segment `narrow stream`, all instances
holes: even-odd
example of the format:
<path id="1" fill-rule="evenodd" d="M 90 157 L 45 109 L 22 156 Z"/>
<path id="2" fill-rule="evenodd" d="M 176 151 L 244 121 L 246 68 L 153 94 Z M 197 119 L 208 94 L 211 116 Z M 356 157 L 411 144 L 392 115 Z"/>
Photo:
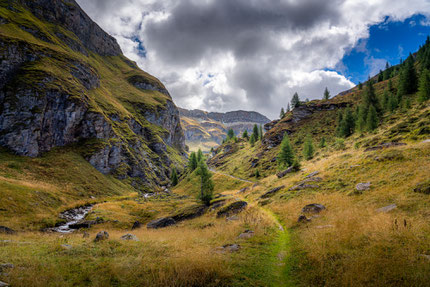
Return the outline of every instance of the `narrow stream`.
<path id="1" fill-rule="evenodd" d="M 61 233 L 70 233 L 76 230 L 69 227 L 72 225 L 81 222 L 91 210 L 93 206 L 91 205 L 86 205 L 88 206 L 83 206 L 65 211 L 60 214 L 59 217 L 65 220 L 67 222 L 56 227 L 52 228 L 53 231 Z"/>

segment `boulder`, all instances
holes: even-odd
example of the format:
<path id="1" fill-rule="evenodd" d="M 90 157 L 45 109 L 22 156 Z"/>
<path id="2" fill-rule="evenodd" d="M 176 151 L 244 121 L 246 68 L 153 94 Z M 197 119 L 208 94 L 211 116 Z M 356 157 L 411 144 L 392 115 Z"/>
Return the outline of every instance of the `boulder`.
<path id="1" fill-rule="evenodd" d="M 15 234 L 16 232 L 16 231 L 12 229 L 5 226 L 0 226 L 0 235 L 1 233 L 8 234 Z"/>
<path id="2" fill-rule="evenodd" d="M 298 223 L 307 222 L 311 221 L 311 219 L 309 219 L 304 215 L 300 215 L 297 221 Z"/>
<path id="3" fill-rule="evenodd" d="M 310 204 L 305 206 L 302 210 L 303 213 L 317 214 L 321 212 L 321 211 L 326 209 L 326 208 L 324 205 L 320 204 L 313 203 L 315 204 Z"/>
<path id="4" fill-rule="evenodd" d="M 136 221 L 133 223 L 132 230 L 136 229 L 141 228 L 141 223 L 138 221 Z"/>
<path id="5" fill-rule="evenodd" d="M 193 219 L 197 217 L 201 216 L 205 213 L 208 208 L 206 205 L 193 205 L 182 209 L 178 211 L 175 215 L 171 216 L 175 222 L 179 222 L 181 221 Z"/>
<path id="6" fill-rule="evenodd" d="M 388 212 L 397 208 L 397 205 L 396 204 L 393 204 L 377 209 L 377 212 Z"/>
<path id="7" fill-rule="evenodd" d="M 268 198 L 274 195 L 279 191 L 285 187 L 286 186 L 281 186 L 270 190 L 262 195 L 260 198 L 265 199 L 263 198 Z"/>
<path id="8" fill-rule="evenodd" d="M 310 178 L 315 176 L 319 174 L 319 171 L 315 171 L 311 173 L 304 178 Z"/>
<path id="9" fill-rule="evenodd" d="M 242 247 L 238 244 L 227 244 L 219 248 L 221 250 L 219 251 L 235 252 L 240 251 L 238 250 Z"/>
<path id="10" fill-rule="evenodd" d="M 108 232 L 104 231 L 102 231 L 98 233 L 95 238 L 94 241 L 95 242 L 103 241 L 108 239 L 109 237 L 109 236 Z"/>
<path id="11" fill-rule="evenodd" d="M 294 186 L 289 189 L 291 191 L 307 189 L 315 189 L 320 187 L 317 185 L 313 185 L 307 184 L 303 182 L 299 183 L 298 185 Z"/>
<path id="12" fill-rule="evenodd" d="M 90 227 L 99 223 L 95 220 L 88 220 L 90 221 L 85 221 L 69 225 L 69 228 L 72 229 L 91 228 Z"/>
<path id="13" fill-rule="evenodd" d="M 428 182 L 419 183 L 414 189 L 414 192 L 426 194 L 430 194 L 430 181 L 426 181 Z"/>
<path id="14" fill-rule="evenodd" d="M 154 220 L 148 223 L 147 226 L 148 229 L 157 229 L 166 227 L 177 224 L 176 223 L 176 221 L 171 217 L 164 217 L 166 218 L 162 218 Z"/>
<path id="15" fill-rule="evenodd" d="M 290 167 L 285 170 L 278 173 L 277 172 L 277 177 L 280 178 L 282 178 L 289 173 L 291 173 L 295 171 L 296 171 L 294 167 L 292 166 Z"/>
<path id="16" fill-rule="evenodd" d="M 356 190 L 358 191 L 362 191 L 369 190 L 371 186 L 371 183 L 369 182 L 365 183 L 358 183 L 355 187 Z"/>
<path id="17" fill-rule="evenodd" d="M 246 230 L 237 237 L 240 239 L 248 239 L 253 237 L 254 235 L 254 231 L 250 230 Z"/>
<path id="18" fill-rule="evenodd" d="M 139 241 L 139 239 L 134 235 L 129 233 L 127 234 L 126 234 L 120 237 L 120 239 L 127 241 Z"/>
<path id="19" fill-rule="evenodd" d="M 236 201 L 221 209 L 223 210 L 218 211 L 217 216 L 217 217 L 230 216 L 234 214 L 236 214 L 240 212 L 244 209 L 245 209 L 248 204 L 244 201 Z"/>
<path id="20" fill-rule="evenodd" d="M 239 217 L 236 215 L 232 215 L 234 216 L 228 217 L 226 219 L 227 223 L 229 221 L 235 221 L 239 220 Z"/>

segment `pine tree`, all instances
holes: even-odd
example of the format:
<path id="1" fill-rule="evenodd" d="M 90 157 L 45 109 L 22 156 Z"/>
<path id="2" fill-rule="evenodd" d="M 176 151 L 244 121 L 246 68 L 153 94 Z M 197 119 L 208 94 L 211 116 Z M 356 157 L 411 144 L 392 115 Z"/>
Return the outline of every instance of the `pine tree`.
<path id="1" fill-rule="evenodd" d="M 284 108 L 282 106 L 280 114 L 280 119 L 284 118 L 285 114 Z"/>
<path id="2" fill-rule="evenodd" d="M 235 134 L 233 130 L 234 129 L 229 129 L 227 133 L 227 137 L 229 140 L 234 138 Z"/>
<path id="3" fill-rule="evenodd" d="M 418 100 L 421 104 L 422 103 L 430 99 L 430 73 L 428 69 L 424 69 L 421 73 L 419 84 L 418 95 Z"/>
<path id="4" fill-rule="evenodd" d="M 388 83 L 388 90 L 391 91 L 393 90 L 392 80 L 390 79 Z"/>
<path id="5" fill-rule="evenodd" d="M 395 96 L 391 94 L 389 98 L 388 107 L 390 111 L 390 112 L 394 112 L 397 109 L 398 105 L 397 97 L 395 97 Z"/>
<path id="6" fill-rule="evenodd" d="M 327 87 L 326 87 L 324 91 L 323 98 L 323 100 L 327 100 L 330 99 L 330 93 Z"/>
<path id="7" fill-rule="evenodd" d="M 338 137 L 341 137 L 342 131 L 343 127 L 342 129 L 343 116 L 342 112 L 339 110 L 337 115 L 337 119 L 336 134 Z"/>
<path id="8" fill-rule="evenodd" d="M 277 160 L 280 167 L 288 167 L 292 165 L 294 161 L 295 156 L 287 134 L 286 132 L 281 143 L 280 150 Z"/>
<path id="9" fill-rule="evenodd" d="M 294 94 L 291 101 L 291 105 L 293 109 L 299 106 L 300 106 L 300 99 L 298 94 L 297 92 L 295 93 Z"/>
<path id="10" fill-rule="evenodd" d="M 197 161 L 197 157 L 195 152 L 193 152 L 190 154 L 188 166 L 191 172 L 195 170 L 197 167 L 198 162 Z"/>
<path id="11" fill-rule="evenodd" d="M 248 131 L 245 129 L 242 135 L 242 138 L 248 140 L 249 138 Z"/>
<path id="12" fill-rule="evenodd" d="M 171 184 L 172 186 L 176 186 L 178 183 L 178 178 L 176 170 L 176 168 L 173 168 L 171 174 Z"/>
<path id="13" fill-rule="evenodd" d="M 255 134 L 253 133 L 250 138 L 250 140 L 249 140 L 252 147 L 253 147 L 256 141 L 255 136 Z"/>
<path id="14" fill-rule="evenodd" d="M 253 133 L 255 142 L 256 141 L 258 141 L 259 137 L 259 129 L 256 123 L 253 128 Z"/>
<path id="15" fill-rule="evenodd" d="M 356 129 L 360 132 L 364 132 L 366 128 L 366 124 L 368 111 L 368 108 L 362 104 L 362 105 L 359 106 L 357 115 L 356 116 Z"/>
<path id="16" fill-rule="evenodd" d="M 383 71 L 381 69 L 378 75 L 378 82 L 384 81 L 383 80 L 384 77 L 383 76 Z"/>
<path id="17" fill-rule="evenodd" d="M 307 160 L 309 160 L 313 158 L 314 152 L 314 147 L 312 141 L 312 139 L 310 135 L 309 134 L 306 138 L 304 145 L 303 152 L 304 158 Z"/>
<path id="18" fill-rule="evenodd" d="M 319 144 L 319 148 L 325 148 L 326 146 L 326 141 L 325 137 L 322 137 L 320 143 Z"/>
<path id="19" fill-rule="evenodd" d="M 197 162 L 199 162 L 205 159 L 204 158 L 204 157 L 202 152 L 200 148 L 199 147 L 199 151 L 198 149 L 196 160 L 197 158 Z"/>
<path id="20" fill-rule="evenodd" d="M 389 101 L 389 93 L 387 89 L 385 89 L 383 94 L 380 100 L 380 105 L 381 109 L 385 111 L 386 110 L 388 109 Z"/>
<path id="21" fill-rule="evenodd" d="M 372 105 L 378 110 L 378 99 L 377 99 L 373 85 L 373 81 L 369 80 L 367 84 L 366 90 L 364 94 L 363 101 L 364 105 L 368 108 Z"/>
<path id="22" fill-rule="evenodd" d="M 262 140 L 263 136 L 264 136 L 263 131 L 262 125 L 260 123 L 259 130 L 259 140 Z"/>
<path id="23" fill-rule="evenodd" d="M 257 179 L 260 178 L 260 174 L 259 169 L 256 169 L 255 172 L 255 176 Z"/>
<path id="24" fill-rule="evenodd" d="M 378 126 L 378 122 L 379 124 L 378 116 L 375 107 L 372 105 L 371 105 L 368 112 L 366 124 L 368 131 L 372 131 L 376 129 Z"/>
<path id="25" fill-rule="evenodd" d="M 209 205 L 212 199 L 213 199 L 213 195 L 214 185 L 211 178 L 212 176 L 209 170 L 204 161 L 200 161 L 198 164 L 197 175 L 201 176 L 200 193 L 199 198 L 204 204 Z"/>
<path id="26" fill-rule="evenodd" d="M 415 93 L 417 89 L 417 80 L 416 71 L 414 65 L 414 59 L 412 55 L 410 55 L 404 63 L 403 67 L 401 69 L 400 78 L 399 76 L 398 93 L 398 102 L 399 100 L 399 103 L 403 96 Z"/>
<path id="27" fill-rule="evenodd" d="M 290 103 L 288 103 L 287 106 L 286 112 L 290 112 L 291 110 Z"/>

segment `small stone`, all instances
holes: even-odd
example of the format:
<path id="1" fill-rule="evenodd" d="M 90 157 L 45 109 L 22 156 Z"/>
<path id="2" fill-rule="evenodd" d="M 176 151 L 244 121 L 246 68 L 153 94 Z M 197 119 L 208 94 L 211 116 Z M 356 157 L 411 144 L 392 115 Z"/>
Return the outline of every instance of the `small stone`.
<path id="1" fill-rule="evenodd" d="M 333 225 L 321 225 L 319 226 L 315 226 L 316 229 L 323 229 L 332 228 L 335 226 Z"/>
<path id="2" fill-rule="evenodd" d="M 94 240 L 94 242 L 97 242 L 101 241 L 106 240 L 110 237 L 109 236 L 108 232 L 104 231 L 100 231 L 102 232 L 99 232 L 96 236 Z"/>
<path id="3" fill-rule="evenodd" d="M 254 235 L 254 231 L 250 230 L 247 230 L 245 231 L 238 236 L 238 238 L 243 239 L 248 239 L 253 237 Z"/>
<path id="4" fill-rule="evenodd" d="M 60 246 L 64 249 L 68 250 L 72 249 L 72 246 L 67 244 L 63 244 Z"/>
<path id="5" fill-rule="evenodd" d="M 241 247 L 240 245 L 236 244 L 227 244 L 223 246 L 222 245 L 222 249 L 229 252 L 237 252 Z"/>
<path id="6" fill-rule="evenodd" d="M 388 212 L 397 208 L 397 205 L 396 204 L 392 204 L 388 206 L 387 206 L 377 209 L 378 212 Z"/>
<path id="7" fill-rule="evenodd" d="M 369 182 L 365 183 L 358 183 L 355 188 L 358 191 L 362 191 L 369 190 L 371 186 L 371 183 Z"/>
<path id="8" fill-rule="evenodd" d="M 226 218 L 227 223 L 229 221 L 235 221 L 239 220 L 239 217 L 236 215 Z"/>
<path id="9" fill-rule="evenodd" d="M 6 269 L 10 269 L 14 268 L 14 265 L 11 263 L 3 263 L 5 264 L 0 264 L 0 272 L 4 271 Z"/>
<path id="10" fill-rule="evenodd" d="M 311 173 L 304 178 L 310 178 L 315 176 L 319 174 L 319 171 L 315 171 Z"/>
<path id="11" fill-rule="evenodd" d="M 4 226 L 0 226 L 0 233 L 11 234 L 15 234 L 16 232 L 16 231 L 8 227 Z"/>
<path id="12" fill-rule="evenodd" d="M 133 223 L 132 230 L 136 229 L 141 228 L 141 223 L 138 221 L 136 221 Z"/>
<path id="13" fill-rule="evenodd" d="M 430 255 L 424 254 L 422 254 L 418 255 L 422 258 L 426 259 L 430 261 Z"/>
<path id="14" fill-rule="evenodd" d="M 4 282 L 0 281 L 0 287 L 5 287 L 10 285 Z"/>
<path id="15" fill-rule="evenodd" d="M 285 187 L 286 186 L 279 186 L 281 187 L 277 187 L 270 190 L 263 194 L 260 198 L 265 199 L 263 198 L 268 198 L 274 195 L 279 191 Z"/>
<path id="16" fill-rule="evenodd" d="M 301 223 L 304 222 L 308 222 L 312 220 L 310 219 L 309 219 L 304 215 L 300 215 L 297 222 Z"/>
<path id="17" fill-rule="evenodd" d="M 428 182 L 419 183 L 414 189 L 414 192 L 426 194 L 430 194 L 430 181 L 426 181 Z"/>
<path id="18" fill-rule="evenodd" d="M 321 212 L 321 211 L 326 209 L 326 208 L 324 205 L 320 204 L 313 203 L 315 204 L 310 204 L 305 206 L 302 210 L 303 213 L 309 213 L 316 214 Z"/>
<path id="19" fill-rule="evenodd" d="M 139 241 L 139 240 L 135 235 L 131 234 L 126 234 L 120 237 L 122 240 L 131 241 Z"/>

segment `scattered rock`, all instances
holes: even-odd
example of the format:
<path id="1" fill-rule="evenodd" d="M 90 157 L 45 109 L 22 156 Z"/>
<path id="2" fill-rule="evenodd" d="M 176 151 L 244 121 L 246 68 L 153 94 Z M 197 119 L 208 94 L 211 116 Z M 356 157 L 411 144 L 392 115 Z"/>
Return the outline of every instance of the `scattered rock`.
<path id="1" fill-rule="evenodd" d="M 83 238 L 89 238 L 90 236 L 91 235 L 87 232 L 84 232 L 83 234 Z"/>
<path id="2" fill-rule="evenodd" d="M 99 232 L 96 236 L 94 240 L 94 242 L 97 242 L 101 241 L 106 240 L 110 237 L 109 236 L 108 232 L 104 231 L 100 231 L 102 232 Z"/>
<path id="3" fill-rule="evenodd" d="M 131 241 L 139 241 L 139 240 L 135 235 L 131 234 L 126 234 L 120 237 L 122 240 Z"/>
<path id="4" fill-rule="evenodd" d="M 239 213 L 240 212 L 248 205 L 247 202 L 243 201 L 236 201 L 223 208 L 222 210 L 218 211 L 217 216 L 218 218 L 224 216 L 228 216 Z"/>
<path id="5" fill-rule="evenodd" d="M 422 254 L 418 255 L 422 258 L 429 260 L 430 260 L 430 255 L 424 254 Z"/>
<path id="6" fill-rule="evenodd" d="M 69 228 L 72 229 L 76 229 L 89 228 L 94 225 L 98 224 L 96 220 L 88 220 L 90 221 L 85 221 L 69 225 Z"/>
<path id="7" fill-rule="evenodd" d="M 205 213 L 208 208 L 206 205 L 197 205 L 199 204 L 195 205 L 189 206 L 178 211 L 175 215 L 171 216 L 171 218 L 176 222 L 181 222 L 181 221 L 193 219 L 197 217 L 201 216 Z"/>
<path id="8" fill-rule="evenodd" d="M 332 228 L 335 226 L 333 225 L 321 225 L 319 226 L 315 226 L 316 229 L 321 229 Z"/>
<path id="9" fill-rule="evenodd" d="M 371 147 L 366 148 L 364 151 L 365 152 L 373 151 L 377 150 L 381 150 L 381 149 L 393 147 L 398 146 L 403 146 L 407 145 L 405 143 L 393 142 L 389 142 L 387 143 L 383 143 L 379 145 Z"/>
<path id="10" fill-rule="evenodd" d="M 285 187 L 286 186 L 281 186 L 270 190 L 262 195 L 260 198 L 265 199 L 263 198 L 268 198 L 272 196 Z"/>
<path id="11" fill-rule="evenodd" d="M 319 174 L 319 171 L 315 171 L 311 173 L 304 178 L 310 178 L 315 176 Z"/>
<path id="12" fill-rule="evenodd" d="M 61 247 L 64 249 L 68 250 L 72 249 L 72 246 L 68 244 L 61 244 Z"/>
<path id="13" fill-rule="evenodd" d="M 250 230 L 247 230 L 245 231 L 238 236 L 238 238 L 243 239 L 248 239 L 253 237 L 254 235 L 254 231 Z"/>
<path id="14" fill-rule="evenodd" d="M 0 287 L 5 287 L 10 285 L 4 282 L 0 281 Z"/>
<path id="15" fill-rule="evenodd" d="M 289 173 L 291 173 L 297 170 L 292 166 L 290 167 L 285 170 L 278 173 L 277 172 L 277 177 L 279 178 L 283 178 L 285 176 Z"/>
<path id="16" fill-rule="evenodd" d="M 420 183 L 414 188 L 414 192 L 426 194 L 430 194 L 430 179 L 429 181 L 421 183 Z"/>
<path id="17" fill-rule="evenodd" d="M 301 223 L 304 222 L 308 222 L 312 220 L 310 219 L 309 219 L 304 215 L 300 215 L 297 221 L 297 222 Z"/>
<path id="18" fill-rule="evenodd" d="M 235 252 L 240 251 L 238 250 L 242 247 L 238 244 L 227 244 L 223 246 L 218 248 L 219 251 L 223 252 L 227 251 L 228 252 Z"/>
<path id="19" fill-rule="evenodd" d="M 388 212 L 397 208 L 397 205 L 396 204 L 393 204 L 377 209 L 377 212 Z"/>
<path id="20" fill-rule="evenodd" d="M 14 264 L 10 263 L 2 263 L 4 264 L 0 264 L 0 272 L 2 272 L 7 269 L 12 269 L 14 268 Z"/>
<path id="21" fill-rule="evenodd" d="M 15 234 L 16 232 L 16 231 L 12 229 L 5 226 L 0 226 L 0 233 L 9 234 Z"/>
<path id="22" fill-rule="evenodd" d="M 239 220 L 239 217 L 236 215 L 233 216 L 229 217 L 226 218 L 227 223 L 229 221 L 235 221 Z"/>
<path id="23" fill-rule="evenodd" d="M 173 218 L 169 217 L 165 217 L 167 218 L 163 218 L 157 219 L 152 221 L 147 224 L 147 228 L 151 229 L 155 229 L 167 227 L 176 224 L 176 222 Z"/>
<path id="24" fill-rule="evenodd" d="M 302 182 L 298 184 L 299 185 L 294 186 L 289 189 L 291 191 L 307 189 L 316 189 L 320 187 L 317 185 L 306 184 L 305 182 Z"/>
<path id="25" fill-rule="evenodd" d="M 321 182 L 322 180 L 322 178 L 320 177 L 309 177 L 311 178 L 306 178 L 306 179 L 300 182 L 300 184 L 304 184 L 310 182 Z"/>
<path id="26" fill-rule="evenodd" d="M 321 211 L 326 209 L 326 208 L 324 205 L 320 204 L 313 203 L 315 204 L 310 204 L 305 206 L 302 210 L 303 213 L 317 214 L 321 212 Z"/>
<path id="27" fill-rule="evenodd" d="M 138 221 L 136 221 L 133 223 L 132 230 L 136 229 L 141 228 L 141 223 Z"/>
<path id="28" fill-rule="evenodd" d="M 369 182 L 365 183 L 358 183 L 355 188 L 358 191 L 362 191 L 369 190 L 371 186 L 371 183 Z"/>

